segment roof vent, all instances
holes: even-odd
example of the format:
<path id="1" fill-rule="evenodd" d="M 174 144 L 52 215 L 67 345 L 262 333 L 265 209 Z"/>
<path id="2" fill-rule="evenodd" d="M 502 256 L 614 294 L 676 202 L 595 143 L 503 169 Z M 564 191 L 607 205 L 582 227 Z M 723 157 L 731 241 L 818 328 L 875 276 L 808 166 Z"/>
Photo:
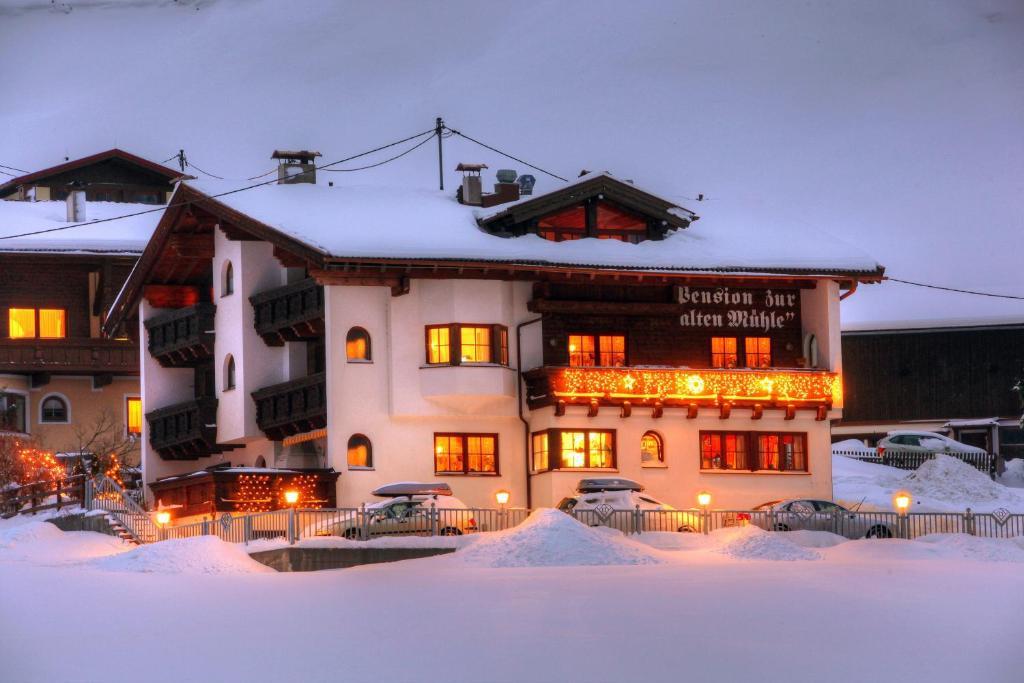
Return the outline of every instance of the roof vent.
<path id="1" fill-rule="evenodd" d="M 497 181 L 494 186 L 494 192 L 482 195 L 481 198 L 481 206 L 486 208 L 515 201 L 520 198 L 520 186 L 516 181 L 517 174 L 515 170 L 505 169 L 497 171 Z"/>
<path id="2" fill-rule="evenodd" d="M 270 158 L 279 160 L 278 175 L 278 184 L 316 183 L 316 173 L 315 158 L 322 156 L 319 152 L 304 150 L 299 151 L 275 150 Z"/>
<path id="3" fill-rule="evenodd" d="M 73 189 L 68 194 L 66 199 L 67 215 L 67 222 L 84 222 L 86 219 L 86 191 L 79 189 Z"/>
<path id="4" fill-rule="evenodd" d="M 525 174 L 520 176 L 515 180 L 520 187 L 520 194 L 523 196 L 531 196 L 537 179 L 533 175 Z"/>

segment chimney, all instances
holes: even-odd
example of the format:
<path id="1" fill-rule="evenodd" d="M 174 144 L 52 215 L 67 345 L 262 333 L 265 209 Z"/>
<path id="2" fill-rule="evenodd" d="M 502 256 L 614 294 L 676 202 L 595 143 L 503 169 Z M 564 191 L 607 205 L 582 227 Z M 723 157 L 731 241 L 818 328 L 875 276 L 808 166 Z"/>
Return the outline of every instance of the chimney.
<path id="1" fill-rule="evenodd" d="M 86 191 L 78 189 L 72 189 L 68 194 L 66 199 L 67 215 L 67 222 L 84 222 L 86 219 Z"/>
<path id="2" fill-rule="evenodd" d="M 505 169 L 497 171 L 497 181 L 494 186 L 494 193 L 481 195 L 481 206 L 486 208 L 510 202 L 517 201 L 520 197 L 520 185 L 516 182 L 517 174 L 515 170 Z"/>
<path id="3" fill-rule="evenodd" d="M 279 160 L 278 175 L 278 184 L 290 184 L 303 183 L 316 184 L 316 173 L 315 158 L 322 156 L 320 152 L 304 150 L 299 151 L 275 150 L 270 158 Z"/>
<path id="4" fill-rule="evenodd" d="M 460 203 L 468 205 L 481 206 L 482 188 L 480 173 L 483 169 L 489 168 L 484 164 L 475 164 L 459 163 L 455 170 L 463 173 L 462 183 L 457 193 L 457 198 Z"/>

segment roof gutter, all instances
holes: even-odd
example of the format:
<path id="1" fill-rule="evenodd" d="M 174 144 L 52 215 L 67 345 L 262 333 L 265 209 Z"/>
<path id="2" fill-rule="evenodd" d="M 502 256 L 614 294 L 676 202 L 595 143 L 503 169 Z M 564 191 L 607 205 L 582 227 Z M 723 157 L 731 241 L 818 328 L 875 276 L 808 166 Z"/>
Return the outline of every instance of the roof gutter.
<path id="1" fill-rule="evenodd" d="M 847 292 L 840 295 L 839 300 L 842 301 L 851 296 L 856 292 L 859 284 L 858 280 L 854 279 L 851 283 L 850 287 Z"/>

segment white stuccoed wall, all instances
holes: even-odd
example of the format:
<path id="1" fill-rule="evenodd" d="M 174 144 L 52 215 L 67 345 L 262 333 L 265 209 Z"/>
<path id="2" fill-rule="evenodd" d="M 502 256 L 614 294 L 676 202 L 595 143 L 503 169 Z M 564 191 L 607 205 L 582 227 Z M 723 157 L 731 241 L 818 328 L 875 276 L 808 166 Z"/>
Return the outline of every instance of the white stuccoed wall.
<path id="1" fill-rule="evenodd" d="M 248 443 L 265 439 L 256 424 L 256 407 L 249 393 L 255 390 L 288 380 L 289 360 L 288 347 L 271 347 L 266 345 L 253 329 L 254 313 L 248 296 L 285 284 L 286 271 L 274 257 L 272 244 L 260 241 L 230 241 L 219 228 L 215 233 L 215 255 L 213 261 L 214 285 L 214 302 L 217 307 L 215 322 L 215 369 L 218 403 L 218 442 L 230 444 Z M 225 361 L 229 353 L 234 357 L 236 371 L 236 389 L 225 390 Z M 229 259 L 232 263 L 234 274 L 234 293 L 224 296 L 224 266 Z M 231 460 L 233 464 L 248 464 L 243 452 L 233 450 Z"/>
<path id="2" fill-rule="evenodd" d="M 819 280 L 815 289 L 801 290 L 801 314 L 804 336 L 809 333 L 816 335 L 818 346 L 818 368 L 842 374 L 839 286 L 837 282 L 830 280 Z M 842 400 L 840 396 L 829 415 L 829 419 L 841 418 Z"/>

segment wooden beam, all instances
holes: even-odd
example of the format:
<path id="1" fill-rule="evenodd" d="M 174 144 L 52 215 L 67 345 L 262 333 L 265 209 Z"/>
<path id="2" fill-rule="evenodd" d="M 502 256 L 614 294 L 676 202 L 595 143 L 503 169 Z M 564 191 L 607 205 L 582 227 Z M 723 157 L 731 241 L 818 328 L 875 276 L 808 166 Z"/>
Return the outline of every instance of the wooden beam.
<path id="1" fill-rule="evenodd" d="M 211 260 L 214 255 L 214 239 L 212 234 L 186 233 L 173 233 L 168 239 L 167 248 L 172 254 L 182 258 Z"/>

